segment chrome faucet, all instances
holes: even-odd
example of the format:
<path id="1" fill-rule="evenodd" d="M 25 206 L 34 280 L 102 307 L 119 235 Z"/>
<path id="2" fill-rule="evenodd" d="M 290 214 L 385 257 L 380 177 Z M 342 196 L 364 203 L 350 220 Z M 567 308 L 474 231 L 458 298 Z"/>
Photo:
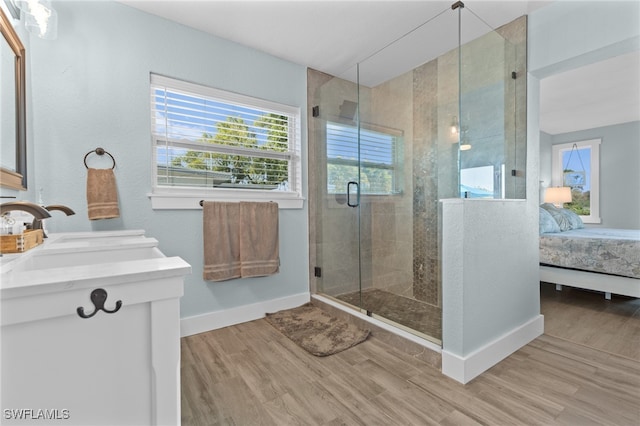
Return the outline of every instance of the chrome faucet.
<path id="1" fill-rule="evenodd" d="M 45 219 L 51 216 L 45 208 L 33 203 L 24 201 L 14 201 L 1 204 L 0 207 L 0 215 L 3 215 L 8 212 L 17 210 L 26 212 L 35 217 L 32 223 L 32 229 L 43 229 L 43 238 L 47 237 L 42 226 L 42 219 Z"/>

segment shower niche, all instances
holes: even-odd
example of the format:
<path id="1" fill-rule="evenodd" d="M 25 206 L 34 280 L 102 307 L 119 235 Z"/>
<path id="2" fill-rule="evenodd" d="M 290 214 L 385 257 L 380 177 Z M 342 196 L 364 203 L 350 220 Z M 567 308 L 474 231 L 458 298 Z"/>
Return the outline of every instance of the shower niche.
<path id="1" fill-rule="evenodd" d="M 423 24 L 401 38 L 365 58 L 340 75 L 334 76 L 308 69 L 309 183 L 311 291 L 440 345 L 442 334 L 442 298 L 440 240 L 441 222 L 439 200 L 451 198 L 525 199 L 526 105 L 526 16 L 493 30 L 469 8 L 458 3 L 434 16 L 426 16 Z"/>

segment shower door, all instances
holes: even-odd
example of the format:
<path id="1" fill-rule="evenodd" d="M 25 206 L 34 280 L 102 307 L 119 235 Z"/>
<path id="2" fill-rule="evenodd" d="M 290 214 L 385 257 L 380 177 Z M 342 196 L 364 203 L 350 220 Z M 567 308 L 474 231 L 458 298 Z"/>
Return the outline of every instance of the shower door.
<path id="1" fill-rule="evenodd" d="M 312 211 L 311 236 L 312 263 L 317 292 L 329 296 L 336 297 L 347 294 L 359 295 L 361 286 L 359 191 L 360 182 L 357 110 L 358 102 L 357 77 L 354 72 L 349 78 L 332 77 L 322 73 L 310 71 L 309 78 L 311 115 L 309 119 L 310 139 L 309 161 L 310 167 L 310 207 Z M 359 297 L 353 305 L 360 306 Z"/>
<path id="2" fill-rule="evenodd" d="M 434 187 L 425 191 L 422 177 L 419 193 L 414 194 L 413 147 L 407 142 L 413 140 L 413 73 L 409 72 L 376 86 L 360 81 L 359 66 L 354 68 L 353 73 L 335 77 L 313 72 L 309 73 L 310 96 L 312 115 L 309 119 L 310 137 L 310 208 L 312 212 L 311 245 L 316 291 L 378 319 L 389 322 L 398 327 L 438 342 L 440 334 L 439 264 L 437 254 L 437 206 Z M 416 241 L 421 250 L 416 251 L 413 234 L 431 232 L 428 239 Z M 422 206 L 429 204 L 428 212 L 424 209 L 416 210 L 416 203 Z M 420 227 L 413 226 L 417 214 L 420 218 Z M 422 253 L 422 257 L 416 261 L 415 253 Z M 431 292 L 427 283 L 432 280 Z"/>

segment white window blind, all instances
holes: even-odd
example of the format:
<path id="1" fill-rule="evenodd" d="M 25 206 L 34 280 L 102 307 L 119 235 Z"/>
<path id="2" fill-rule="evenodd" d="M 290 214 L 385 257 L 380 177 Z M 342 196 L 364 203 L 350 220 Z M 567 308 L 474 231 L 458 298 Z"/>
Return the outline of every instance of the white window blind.
<path id="1" fill-rule="evenodd" d="M 328 193 L 346 193 L 348 181 L 359 181 L 361 194 L 392 194 L 400 192 L 399 168 L 397 164 L 399 158 L 401 132 L 391 129 L 371 129 L 361 128 L 358 137 L 358 128 L 351 125 L 330 122 L 326 124 L 327 139 L 327 183 Z"/>
<path id="2" fill-rule="evenodd" d="M 154 193 L 169 189 L 172 193 L 202 191 L 202 199 L 216 198 L 222 193 L 224 197 L 239 199 L 256 192 L 280 192 L 270 198 L 300 196 L 300 112 L 297 108 L 156 75 L 151 73 L 151 128 L 154 156 Z M 231 191 L 243 191 L 244 195 L 230 195 Z"/>

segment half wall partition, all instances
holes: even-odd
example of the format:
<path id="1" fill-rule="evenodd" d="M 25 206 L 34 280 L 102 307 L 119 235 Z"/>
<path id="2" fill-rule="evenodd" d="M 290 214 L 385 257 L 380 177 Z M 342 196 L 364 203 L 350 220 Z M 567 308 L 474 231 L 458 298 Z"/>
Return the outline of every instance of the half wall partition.
<path id="1" fill-rule="evenodd" d="M 442 283 L 440 269 L 440 218 L 439 200 L 446 198 L 525 198 L 526 17 L 521 18 L 494 31 L 470 10 L 458 4 L 428 19 L 423 24 L 338 76 L 332 76 L 313 70 L 308 70 L 310 239 L 312 275 L 312 291 L 332 298 L 336 301 L 438 344 L 442 338 Z"/>

